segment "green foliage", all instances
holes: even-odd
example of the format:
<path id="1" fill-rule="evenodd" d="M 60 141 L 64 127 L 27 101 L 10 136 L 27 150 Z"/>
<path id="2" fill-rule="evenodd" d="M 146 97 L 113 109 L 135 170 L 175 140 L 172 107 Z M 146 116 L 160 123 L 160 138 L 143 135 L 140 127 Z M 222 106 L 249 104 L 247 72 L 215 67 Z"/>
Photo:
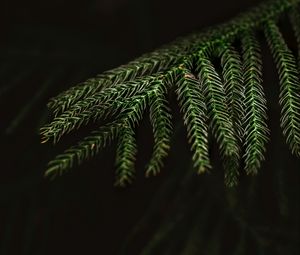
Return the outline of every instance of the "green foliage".
<path id="1" fill-rule="evenodd" d="M 278 71 L 280 83 L 280 95 L 279 102 L 282 108 L 281 111 L 281 127 L 292 152 L 298 156 L 300 156 L 300 87 L 299 74 L 295 58 L 285 42 L 277 26 L 273 21 L 268 21 L 265 26 L 265 34 Z"/>
<path id="2" fill-rule="evenodd" d="M 100 149 L 105 147 L 106 145 L 111 143 L 111 141 L 115 138 L 123 124 L 124 120 L 122 121 L 118 121 L 109 125 L 102 127 L 98 130 L 91 133 L 91 135 L 86 137 L 76 145 L 71 147 L 71 148 L 66 150 L 63 154 L 58 155 L 55 159 L 48 163 L 48 168 L 46 175 L 56 176 L 58 174 L 62 174 L 66 170 L 73 167 L 76 161 L 79 165 L 83 160 L 95 155 Z"/>
<path id="3" fill-rule="evenodd" d="M 134 131 L 144 116 L 145 109 L 149 108 L 150 120 L 153 130 L 154 143 L 152 155 L 145 169 L 146 176 L 159 174 L 170 149 L 172 129 L 172 118 L 168 100 L 170 92 L 175 92 L 187 131 L 188 140 L 193 154 L 193 163 L 198 173 L 208 172 L 211 167 L 209 150 L 210 134 L 217 143 L 224 167 L 224 179 L 227 186 L 237 185 L 241 160 L 244 160 L 246 174 L 256 174 L 264 159 L 265 147 L 268 140 L 269 130 L 266 123 L 267 117 L 267 106 L 262 83 L 262 60 L 259 43 L 256 37 L 256 31 L 264 31 L 276 65 L 280 81 L 281 126 L 287 142 L 293 154 L 300 156 L 300 96 L 299 73 L 295 58 L 284 40 L 275 21 L 289 11 L 292 23 L 299 47 L 299 21 L 298 0 L 275 0 L 266 2 L 226 23 L 186 37 L 115 69 L 107 71 L 72 88 L 51 99 L 48 105 L 55 117 L 52 122 L 40 130 L 44 141 L 53 140 L 55 144 L 64 135 L 92 122 L 97 123 L 104 120 L 106 124 L 50 162 L 46 175 L 59 174 L 95 155 L 102 148 L 116 139 L 118 140 L 116 160 L 117 176 L 116 185 L 122 186 L 131 182 L 134 176 L 134 166 L 137 150 Z"/>
<path id="4" fill-rule="evenodd" d="M 209 125 L 216 140 L 219 146 L 221 155 L 224 160 L 225 172 L 225 182 L 230 186 L 236 184 L 238 172 L 237 171 L 238 166 L 239 150 L 238 142 L 235 135 L 233 122 L 229 112 L 229 107 L 227 104 L 227 99 L 224 86 L 223 85 L 220 77 L 213 65 L 204 52 L 198 52 L 198 61 L 197 66 L 199 74 L 199 78 L 203 85 L 204 96 L 204 100 L 207 106 L 207 113 L 209 120 Z"/>
<path id="5" fill-rule="evenodd" d="M 204 102 L 203 90 L 201 85 L 198 79 L 189 71 L 188 67 L 182 67 L 181 68 L 182 72 L 177 83 L 177 88 L 176 92 L 182 113 L 183 113 L 184 123 L 187 127 L 187 131 L 189 140 L 193 154 L 194 167 L 197 168 L 197 172 L 201 173 L 205 172 L 211 168 L 209 157 L 208 146 L 208 132 L 206 112 L 206 106 Z"/>
<path id="6" fill-rule="evenodd" d="M 120 186 L 124 186 L 128 183 L 131 183 L 134 177 L 134 167 L 136 156 L 137 150 L 136 141 L 134 135 L 135 135 L 134 131 L 131 126 L 127 122 L 123 127 L 119 134 L 118 141 L 116 160 L 116 180 L 115 185 Z"/>
<path id="7" fill-rule="evenodd" d="M 172 118 L 168 104 L 168 102 L 165 97 L 167 92 L 165 85 L 162 81 L 154 95 L 150 105 L 150 120 L 153 128 L 154 144 L 153 152 L 148 164 L 146 168 L 146 176 L 157 175 L 162 167 L 164 158 L 167 157 L 170 146 L 172 130 L 172 125 L 171 118 Z"/>
<path id="8" fill-rule="evenodd" d="M 239 53 L 232 46 L 223 44 L 220 48 L 220 53 L 222 73 L 225 92 L 226 93 L 227 103 L 229 108 L 229 112 L 232 118 L 233 124 L 236 134 L 238 138 L 242 138 L 243 135 L 242 120 L 244 116 L 244 92 L 243 79 L 241 58 Z"/>
<path id="9" fill-rule="evenodd" d="M 266 101 L 262 84 L 262 58 L 260 48 L 252 30 L 243 35 L 242 41 L 243 57 L 244 84 L 245 88 L 245 98 L 244 105 L 246 114 L 243 120 L 244 131 L 245 136 L 244 138 L 245 152 L 244 156 L 245 160 L 245 169 L 248 174 L 256 174 L 261 165 L 261 163 L 264 159 L 265 147 L 268 140 L 269 130 L 266 123 L 267 116 L 266 109 Z"/>

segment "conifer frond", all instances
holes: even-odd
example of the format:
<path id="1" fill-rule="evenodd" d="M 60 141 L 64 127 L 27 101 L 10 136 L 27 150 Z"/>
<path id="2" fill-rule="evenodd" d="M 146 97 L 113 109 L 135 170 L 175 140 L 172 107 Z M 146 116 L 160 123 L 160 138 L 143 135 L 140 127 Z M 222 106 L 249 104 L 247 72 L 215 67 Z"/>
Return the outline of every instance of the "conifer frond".
<path id="1" fill-rule="evenodd" d="M 93 132 L 77 144 L 66 150 L 61 154 L 59 155 L 53 160 L 49 162 L 47 171 L 45 173 L 46 176 L 51 176 L 55 177 L 56 175 L 60 175 L 64 172 L 73 167 L 77 164 L 81 164 L 84 160 L 88 159 L 98 153 L 101 149 L 110 144 L 112 140 L 114 140 L 116 136 L 119 132 L 121 127 L 123 126 L 123 122 L 118 121 L 116 122 L 102 127 L 98 130 Z"/>
<path id="2" fill-rule="evenodd" d="M 224 43 L 223 45 L 219 46 L 218 53 L 221 60 L 222 76 L 224 84 L 223 84 L 226 97 L 226 103 L 228 106 L 229 114 L 230 114 L 233 126 L 234 134 L 237 139 L 239 150 L 240 152 L 240 145 L 243 138 L 244 130 L 243 132 L 242 120 L 244 116 L 244 91 L 242 69 L 242 65 L 240 55 L 234 48 L 234 47 Z M 239 167 L 240 155 L 224 158 L 225 178 L 224 176 L 226 186 L 234 186 L 238 183 Z"/>
<path id="3" fill-rule="evenodd" d="M 279 76 L 280 88 L 279 102 L 281 106 L 281 126 L 287 142 L 293 154 L 300 156 L 300 87 L 299 74 L 295 58 L 285 42 L 283 37 L 276 24 L 272 21 L 268 21 L 265 26 L 265 35 L 276 65 Z"/>
<path id="4" fill-rule="evenodd" d="M 298 48 L 300 44 L 299 33 L 299 12 L 295 10 L 300 0 L 273 0 L 264 2 L 258 6 L 228 22 L 185 37 L 117 68 L 107 71 L 72 88 L 51 99 L 48 106 L 54 114 L 54 120 L 44 127 L 41 131 L 44 141 L 52 140 L 56 142 L 65 134 L 92 122 L 97 123 L 104 120 L 109 122 L 73 147 L 49 163 L 49 168 L 45 175 L 59 174 L 95 154 L 110 141 L 118 138 L 117 161 L 117 177 L 116 184 L 122 186 L 131 181 L 134 175 L 134 165 L 136 146 L 134 130 L 142 118 L 146 108 L 149 107 L 154 140 L 153 152 L 146 169 L 146 176 L 159 174 L 169 150 L 172 130 L 171 112 L 167 98 L 168 93 L 174 91 L 177 97 L 193 155 L 193 161 L 198 173 L 207 172 L 210 168 L 208 135 L 210 131 L 217 142 L 225 170 L 224 177 L 226 186 L 237 185 L 241 158 L 245 160 L 245 171 L 249 174 L 256 174 L 264 159 L 265 147 L 268 140 L 269 132 L 266 122 L 267 116 L 266 99 L 262 84 L 262 63 L 260 47 L 255 37 L 255 31 L 264 31 L 276 65 L 280 83 L 281 124 L 287 143 L 294 154 L 300 157 L 300 90 L 299 73 L 295 58 L 285 42 L 276 24 L 278 18 L 289 12 L 291 21 L 297 40 Z M 220 70 L 215 66 L 214 56 L 220 60 Z M 241 156 L 243 145 L 246 153 Z"/>
<path id="5" fill-rule="evenodd" d="M 199 174 L 207 171 L 211 168 L 209 157 L 208 146 L 208 132 L 206 112 L 206 107 L 204 102 L 204 98 L 202 90 L 200 83 L 187 67 L 181 65 L 181 77 L 179 77 L 179 81 L 177 83 L 177 87 L 176 92 L 180 106 L 181 111 L 183 114 L 184 124 L 186 125 L 189 142 L 191 145 L 191 149 L 193 153 L 194 168 L 196 168 Z"/>
<path id="6" fill-rule="evenodd" d="M 53 112 L 55 116 L 68 109 L 73 104 L 80 100 L 82 100 L 98 91 L 109 86 L 113 86 L 128 80 L 132 80 L 138 77 L 146 76 L 161 70 L 162 71 L 169 69 L 173 65 L 180 64 L 181 58 L 197 49 L 200 42 L 217 40 L 223 40 L 226 38 L 235 36 L 245 29 L 250 29 L 259 25 L 265 21 L 275 17 L 294 4 L 299 0 L 277 0 L 270 6 L 269 2 L 263 3 L 258 7 L 254 8 L 251 12 L 240 15 L 235 19 L 225 24 L 220 25 L 213 29 L 205 31 L 204 33 L 192 34 L 184 38 L 180 38 L 174 42 L 166 46 L 151 53 L 146 54 L 129 63 L 105 72 L 78 85 L 73 87 L 54 98 L 50 99 L 48 106 Z"/>
<path id="7" fill-rule="evenodd" d="M 219 55 L 221 59 L 221 63 L 222 73 L 224 83 L 224 87 L 227 99 L 227 102 L 229 109 L 230 116 L 232 116 L 233 125 L 236 133 L 237 138 L 242 138 L 243 134 L 242 121 L 244 114 L 244 91 L 242 70 L 242 66 L 240 56 L 238 52 L 231 46 L 225 44 L 221 46 Z"/>
<path id="8" fill-rule="evenodd" d="M 98 153 L 101 149 L 105 147 L 113 141 L 119 134 L 123 129 L 129 125 L 133 127 L 142 119 L 144 111 L 146 107 L 147 98 L 144 97 L 134 101 L 127 108 L 123 109 L 120 115 L 120 119 L 108 124 L 101 127 L 96 131 L 93 131 L 90 135 L 86 137 L 76 145 L 73 146 L 69 149 L 65 150 L 65 152 L 59 155 L 53 160 L 49 162 L 47 171 L 45 173 L 46 176 L 50 175 L 52 176 L 61 175 L 65 171 L 71 168 L 76 164 L 81 164 L 85 160 L 90 158 Z"/>
<path id="9" fill-rule="evenodd" d="M 118 142 L 116 156 L 116 178 L 115 185 L 118 186 L 123 187 L 132 182 L 134 178 L 135 172 L 135 164 L 137 149 L 136 141 L 135 137 L 135 133 L 133 129 L 129 124 L 130 123 L 125 122 L 124 126 L 122 128 L 119 133 L 118 138 Z"/>
<path id="10" fill-rule="evenodd" d="M 127 64 L 105 72 L 95 78 L 89 79 L 81 84 L 73 87 L 54 98 L 52 98 L 48 104 L 48 108 L 53 109 L 55 116 L 68 109 L 71 105 L 96 93 L 114 85 L 119 84 L 152 74 L 170 68 L 173 63 L 178 59 L 178 55 L 182 46 L 175 44 L 170 48 L 160 49 L 152 53 L 143 56 Z"/>
<path id="11" fill-rule="evenodd" d="M 203 52 L 199 52 L 197 62 L 197 69 L 200 81 L 203 87 L 203 91 L 206 104 L 207 108 L 207 114 L 209 118 L 210 122 L 210 126 L 215 137 L 219 145 L 221 151 L 224 155 L 229 156 L 236 155 L 238 151 L 238 147 L 236 138 L 234 134 L 233 128 L 233 124 L 231 119 L 228 106 L 226 102 L 226 97 L 224 87 L 222 83 L 219 75 L 216 71 L 213 65 L 207 56 Z"/>
<path id="12" fill-rule="evenodd" d="M 82 101 L 76 103 L 60 115 L 54 118 L 54 120 L 49 124 L 42 128 L 41 133 L 47 140 L 53 138 L 55 144 L 63 135 L 75 129 L 78 129 L 82 125 L 87 125 L 92 120 L 94 122 L 99 119 L 105 119 L 115 113 L 120 109 L 123 109 L 134 100 L 138 100 L 143 95 L 140 93 L 147 89 L 150 85 L 158 76 L 150 76 L 142 80 L 131 81 L 120 84 L 116 87 L 107 88 L 100 92 L 96 93 Z"/>
<path id="13" fill-rule="evenodd" d="M 267 116 L 266 109 L 267 109 L 264 91 L 262 84 L 262 61 L 261 50 L 252 30 L 243 34 L 242 39 L 243 63 L 245 94 L 245 100 L 244 102 L 246 115 L 243 119 L 243 124 L 245 132 L 244 138 L 245 152 L 244 156 L 245 160 L 245 171 L 249 174 L 256 174 L 261 165 L 261 163 L 264 159 L 265 147 L 268 140 L 269 130 L 266 122 Z"/>
<path id="14" fill-rule="evenodd" d="M 239 145 L 234 131 L 234 127 L 227 103 L 225 90 L 220 77 L 209 59 L 204 52 L 198 52 L 197 68 L 200 81 L 203 87 L 204 99 L 206 103 L 207 113 L 209 120 L 209 126 L 219 146 L 222 157 L 224 161 L 225 171 L 225 182 L 230 186 L 235 184 L 237 180 L 239 155 Z"/>
<path id="15" fill-rule="evenodd" d="M 172 118 L 168 104 L 168 102 L 165 97 L 167 92 L 163 82 L 161 84 L 155 92 L 154 91 L 153 97 L 150 103 L 150 120 L 153 128 L 154 144 L 152 155 L 146 168 L 146 176 L 157 175 L 160 171 L 163 166 L 163 160 L 167 157 L 170 148 L 172 129 Z"/>

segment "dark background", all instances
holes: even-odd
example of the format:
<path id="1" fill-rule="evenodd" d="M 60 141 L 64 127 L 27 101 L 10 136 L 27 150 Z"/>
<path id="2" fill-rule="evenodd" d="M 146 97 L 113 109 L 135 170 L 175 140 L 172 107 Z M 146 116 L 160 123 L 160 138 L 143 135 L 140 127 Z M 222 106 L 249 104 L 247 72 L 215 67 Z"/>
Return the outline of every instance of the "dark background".
<path id="1" fill-rule="evenodd" d="M 188 148 L 183 134 L 174 139 L 175 148 L 172 152 L 161 175 L 155 178 L 145 179 L 140 171 L 151 151 L 149 144 L 151 133 L 147 121 L 141 125 L 147 130 L 138 132 L 140 150 L 137 163 L 138 179 L 132 186 L 125 189 L 113 188 L 114 174 L 114 148 L 108 148 L 96 158 L 75 169 L 64 176 L 52 182 L 42 177 L 47 163 L 53 156 L 62 151 L 73 138 L 67 138 L 67 142 L 54 147 L 49 144 L 41 146 L 38 130 L 48 119 L 46 104 L 49 98 L 77 83 L 135 58 L 142 54 L 173 40 L 177 37 L 227 20 L 235 15 L 260 1 L 229 0 L 225 1 L 169 0 L 135 0 L 63 1 L 59 0 L 45 1 L 13 1 L 2 0 L 0 4 L 0 128 L 1 132 L 0 193 L 0 254 L 116 254 L 131 229 L 145 213 L 158 188 L 171 178 L 174 168 L 180 168 L 183 172 L 189 164 Z M 274 167 L 281 167 L 289 171 L 299 170 L 299 162 L 289 154 L 280 133 L 277 101 L 273 99 L 274 103 L 270 103 L 274 138 L 269 147 L 264 179 L 268 179 Z M 133 245 L 136 253 L 146 243 L 148 231 L 141 233 L 141 239 Z M 299 175 L 292 174 L 289 178 L 291 186 L 299 184 Z M 270 66 L 267 82 L 275 83 L 274 70 Z M 265 201 L 274 200 L 272 192 L 261 192 L 266 195 Z M 298 197 L 299 189 L 295 188 L 290 192 Z M 271 98 L 277 96 L 270 89 L 268 93 Z M 265 183 L 267 191 L 272 184 Z"/>

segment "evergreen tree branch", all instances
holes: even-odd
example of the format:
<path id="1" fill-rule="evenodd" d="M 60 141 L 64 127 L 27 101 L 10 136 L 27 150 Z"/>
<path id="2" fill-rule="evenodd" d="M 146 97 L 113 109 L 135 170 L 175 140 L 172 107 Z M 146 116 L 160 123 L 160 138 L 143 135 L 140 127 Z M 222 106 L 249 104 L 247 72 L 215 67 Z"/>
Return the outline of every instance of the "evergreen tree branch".
<path id="1" fill-rule="evenodd" d="M 100 149 L 104 148 L 112 142 L 119 134 L 122 129 L 128 125 L 130 125 L 133 127 L 142 119 L 143 115 L 146 105 L 146 97 L 135 102 L 131 106 L 126 109 L 122 110 L 121 118 L 113 122 L 108 124 L 101 127 L 96 131 L 94 131 L 77 144 L 66 150 L 62 154 L 58 155 L 55 159 L 49 162 L 47 171 L 45 173 L 46 177 L 50 175 L 55 177 L 58 173 L 60 175 L 67 170 L 71 168 L 76 164 L 81 164 L 83 161 L 92 157 L 99 153 Z"/>
<path id="2" fill-rule="evenodd" d="M 221 46 L 219 55 L 221 58 L 221 62 L 222 74 L 224 83 L 224 87 L 227 99 L 227 102 L 229 109 L 230 116 L 232 116 L 232 119 L 237 138 L 242 138 L 243 136 L 242 120 L 244 116 L 244 91 L 242 69 L 242 65 L 239 53 L 231 46 L 225 44 Z"/>
<path id="3" fill-rule="evenodd" d="M 188 138 L 191 145 L 191 149 L 193 152 L 193 156 L 194 166 L 199 174 L 206 172 L 211 168 L 209 157 L 208 146 L 208 132 L 206 112 L 206 107 L 204 101 L 203 93 L 199 82 L 189 69 L 192 67 L 181 65 L 181 77 L 179 77 L 179 81 L 177 83 L 177 88 L 176 92 L 183 116 L 184 122 L 187 128 Z M 188 65 L 192 65 L 189 62 Z"/>
<path id="4" fill-rule="evenodd" d="M 244 137 L 245 152 L 244 156 L 245 160 L 245 171 L 249 174 L 256 174 L 261 165 L 261 163 L 264 159 L 265 147 L 268 140 L 269 132 L 266 121 L 267 117 L 266 109 L 267 109 L 264 91 L 262 84 L 262 61 L 261 50 L 253 32 L 253 31 L 243 34 L 242 39 L 243 61 L 243 67 L 245 87 L 245 100 L 244 102 L 246 115 L 243 119 L 243 124 L 245 132 Z"/>
<path id="5" fill-rule="evenodd" d="M 268 21 L 265 26 L 265 35 L 276 65 L 279 76 L 280 84 L 280 95 L 279 102 L 281 106 L 281 126 L 287 142 L 293 154 L 300 156 L 300 87 L 299 74 L 295 58 L 285 42 L 284 39 L 277 26 L 273 21 Z"/>
<path id="6" fill-rule="evenodd" d="M 79 100 L 81 100 L 106 87 L 115 85 L 122 82 L 146 75 L 150 75 L 160 70 L 162 71 L 169 68 L 179 63 L 185 55 L 194 52 L 200 44 L 215 40 L 216 38 L 221 41 L 229 37 L 234 37 L 243 31 L 257 27 L 266 21 L 278 16 L 284 11 L 299 2 L 298 0 L 279 0 L 275 1 L 268 1 L 253 9 L 238 16 L 234 19 L 226 24 L 220 25 L 201 33 L 192 34 L 184 38 L 180 38 L 173 43 L 167 45 L 151 53 L 146 54 L 135 60 L 119 67 L 105 72 L 74 87 L 73 87 L 50 100 L 48 106 L 56 115 L 67 109 Z"/>
<path id="7" fill-rule="evenodd" d="M 131 183 L 134 178 L 135 170 L 134 164 L 135 164 L 137 149 L 136 141 L 135 137 L 135 133 L 131 126 L 126 122 L 123 127 L 120 131 L 118 137 L 118 141 L 116 157 L 116 178 L 115 185 L 118 186 L 123 187 Z"/>
<path id="8" fill-rule="evenodd" d="M 115 114 L 120 109 L 126 108 L 128 104 L 131 104 L 132 100 L 138 100 L 143 96 L 142 92 L 149 88 L 152 83 L 158 76 L 150 76 L 145 79 L 127 82 L 121 84 L 116 88 L 114 87 L 108 88 L 89 97 L 82 101 L 80 101 L 75 104 L 68 110 L 56 117 L 54 119 L 51 123 L 42 128 L 41 133 L 45 138 L 47 140 L 53 138 L 54 143 L 58 142 L 63 135 L 83 125 L 87 125 L 91 120 L 95 121 L 99 119 L 105 119 L 109 116 Z"/>
<path id="9" fill-rule="evenodd" d="M 293 154 L 300 156 L 300 90 L 299 73 L 295 58 L 285 42 L 276 24 L 277 19 L 286 12 L 290 12 L 290 19 L 299 45 L 299 12 L 292 10 L 299 4 L 299 0 L 275 0 L 267 1 L 224 24 L 209 28 L 202 32 L 189 35 L 124 65 L 104 73 L 64 92 L 50 100 L 49 106 L 55 116 L 51 122 L 40 130 L 44 141 L 53 140 L 55 144 L 64 135 L 92 122 L 96 123 L 105 120 L 110 122 L 50 162 L 46 175 L 61 173 L 95 154 L 110 141 L 118 137 L 117 168 L 117 184 L 122 186 L 131 181 L 134 173 L 134 160 L 136 149 L 134 134 L 135 127 L 143 117 L 144 110 L 149 107 L 154 140 L 153 152 L 146 168 L 146 176 L 158 174 L 163 166 L 163 162 L 169 153 L 172 130 L 171 112 L 168 104 L 167 93 L 175 91 L 187 130 L 187 134 L 193 155 L 194 166 L 198 173 L 207 172 L 210 168 L 208 134 L 210 130 L 218 145 L 225 169 L 224 177 L 226 186 L 235 186 L 238 181 L 240 162 L 243 155 L 246 174 L 256 174 L 264 159 L 265 147 L 268 140 L 269 130 L 266 123 L 267 117 L 267 106 L 262 84 L 262 64 L 260 48 L 254 34 L 258 30 L 263 30 L 276 65 L 280 83 L 281 126 L 287 142 Z M 214 57 L 220 58 L 220 74 L 214 64 Z M 241 42 L 242 57 L 238 51 L 240 45 L 232 46 Z M 245 154 L 242 155 L 241 145 L 245 146 Z"/>
<path id="10" fill-rule="evenodd" d="M 219 146 L 220 152 L 224 161 L 225 173 L 225 183 L 229 186 L 234 186 L 237 182 L 238 171 L 239 149 L 238 142 L 234 133 L 234 128 L 232 120 L 230 117 L 229 108 L 227 104 L 225 91 L 219 75 L 216 71 L 213 65 L 207 56 L 207 54 L 203 52 L 199 52 L 197 57 L 197 69 L 200 81 L 202 83 L 209 121 L 209 125 L 216 140 Z"/>
<path id="11" fill-rule="evenodd" d="M 172 118 L 168 104 L 168 102 L 165 97 L 167 92 L 167 89 L 164 82 L 160 82 L 158 89 L 154 92 L 150 105 L 150 120 L 153 128 L 154 142 L 153 152 L 148 164 L 146 168 L 146 176 L 157 175 L 160 171 L 163 166 L 163 160 L 167 157 L 170 148 L 172 129 L 172 125 L 171 118 Z"/>

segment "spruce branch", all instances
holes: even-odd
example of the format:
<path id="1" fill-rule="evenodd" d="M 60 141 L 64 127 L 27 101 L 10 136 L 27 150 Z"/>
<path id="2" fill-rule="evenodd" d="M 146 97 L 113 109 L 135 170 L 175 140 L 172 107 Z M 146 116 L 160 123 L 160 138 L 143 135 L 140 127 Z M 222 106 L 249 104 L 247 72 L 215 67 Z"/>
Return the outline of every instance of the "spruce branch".
<path id="1" fill-rule="evenodd" d="M 163 166 L 163 160 L 167 157 L 170 148 L 172 129 L 172 118 L 168 102 L 165 97 L 166 97 L 167 89 L 165 85 L 166 82 L 161 81 L 157 89 L 154 93 L 151 100 L 150 105 L 150 119 L 153 130 L 154 141 L 153 152 L 148 164 L 146 168 L 146 176 L 157 175 L 160 171 Z"/>
<path id="2" fill-rule="evenodd" d="M 207 109 L 207 113 L 209 120 L 209 126 L 219 146 L 221 155 L 224 161 L 225 173 L 225 181 L 229 186 L 236 185 L 238 173 L 239 149 L 239 145 L 234 131 L 234 127 L 227 103 L 225 90 L 220 77 L 215 68 L 207 56 L 206 52 L 198 52 L 197 69 L 199 78 L 203 88 L 204 97 Z"/>
<path id="3" fill-rule="evenodd" d="M 245 162 L 245 171 L 249 174 L 256 174 L 261 165 L 261 163 L 264 159 L 265 148 L 266 144 L 269 139 L 269 130 L 266 122 L 267 118 L 266 109 L 267 111 L 266 101 L 264 91 L 262 84 L 262 59 L 260 47 L 258 42 L 256 39 L 253 31 L 250 31 L 242 35 L 243 67 L 244 76 L 245 96 L 244 102 L 245 108 L 245 115 L 243 119 L 244 132 L 244 140 L 245 152 L 244 156 Z"/>
<path id="4" fill-rule="evenodd" d="M 132 105 L 122 111 L 120 119 L 114 121 L 101 127 L 97 130 L 92 132 L 92 133 L 77 144 L 66 150 L 62 154 L 58 155 L 55 159 L 49 162 L 47 171 L 45 173 L 46 176 L 53 176 L 60 175 L 64 172 L 71 168 L 76 164 L 81 164 L 85 160 L 90 158 L 96 155 L 100 150 L 104 148 L 112 142 L 117 137 L 124 127 L 128 127 L 129 124 L 132 128 L 142 119 L 144 110 L 145 110 L 147 98 L 144 97 L 139 100 L 134 101 Z"/>
<path id="5" fill-rule="evenodd" d="M 208 145 L 208 132 L 206 112 L 206 107 L 204 102 L 204 98 L 200 83 L 198 79 L 193 75 L 189 69 L 189 67 L 181 66 L 181 76 L 176 84 L 177 86 L 176 92 L 182 113 L 183 113 L 184 124 L 186 125 L 190 145 L 193 152 L 193 156 L 194 166 L 199 174 L 208 171 L 211 167 L 209 158 Z"/>
<path id="6" fill-rule="evenodd" d="M 300 87 L 299 74 L 295 58 L 285 42 L 283 37 L 274 21 L 268 21 L 265 26 L 265 35 L 276 65 L 279 76 L 280 84 L 280 89 L 279 102 L 281 106 L 281 126 L 287 142 L 293 154 L 300 156 Z"/>
<path id="7" fill-rule="evenodd" d="M 242 66 L 240 54 L 230 45 L 225 44 L 220 46 L 219 55 L 221 59 L 222 76 L 224 84 L 225 93 L 226 93 L 227 102 L 229 109 L 230 116 L 232 116 L 232 119 L 237 138 L 242 138 L 243 136 L 242 120 L 244 116 L 244 88 L 242 70 Z"/>
<path id="8" fill-rule="evenodd" d="M 152 52 L 144 55 L 129 63 L 105 72 L 78 85 L 73 87 L 50 100 L 48 107 L 57 115 L 79 100 L 82 100 L 96 92 L 109 86 L 113 86 L 124 81 L 151 74 L 155 71 L 168 69 L 175 65 L 180 64 L 182 58 L 198 49 L 200 44 L 215 41 L 224 41 L 229 38 L 233 38 L 243 31 L 255 28 L 261 25 L 266 21 L 275 18 L 287 9 L 296 4 L 299 0 L 278 0 L 276 1 L 268 1 L 255 8 L 248 12 L 241 14 L 226 24 L 223 24 L 199 33 L 192 34 L 186 37 L 177 39 L 176 41 Z"/>
<path id="9" fill-rule="evenodd" d="M 71 168 L 75 166 L 75 164 L 81 164 L 84 160 L 88 159 L 98 153 L 100 149 L 105 147 L 110 144 L 112 140 L 114 140 L 120 129 L 124 124 L 120 121 L 116 121 L 116 122 L 102 127 L 98 130 L 92 132 L 92 134 L 86 137 L 76 145 L 73 146 L 65 151 L 54 159 L 48 163 L 48 167 L 46 173 L 45 171 L 45 176 L 50 176 L 54 177 L 57 175 L 62 175 L 66 171 Z"/>
<path id="10" fill-rule="evenodd" d="M 74 87 L 73 87 L 54 98 L 52 98 L 48 104 L 48 107 L 53 110 L 55 116 L 66 110 L 75 103 L 81 99 L 85 99 L 90 96 L 94 96 L 95 93 L 103 91 L 107 88 L 117 84 L 121 84 L 127 81 L 135 80 L 133 79 L 137 78 L 142 77 L 146 75 L 150 75 L 156 72 L 167 69 L 175 58 L 174 53 L 170 52 L 166 48 L 165 52 L 162 50 L 146 56 L 137 59 L 131 62 L 126 65 L 107 71 L 100 75 L 95 78 L 88 79 L 88 80 Z"/>
<path id="11" fill-rule="evenodd" d="M 94 155 L 113 140 L 118 139 L 116 163 L 117 171 L 116 184 L 122 186 L 131 182 L 134 176 L 134 164 L 136 152 L 135 130 L 148 107 L 152 126 L 154 142 L 152 155 L 146 167 L 146 176 L 155 175 L 160 172 L 170 149 L 172 132 L 172 116 L 168 100 L 168 92 L 175 92 L 187 131 L 188 140 L 193 154 L 193 162 L 198 173 L 207 172 L 210 168 L 208 135 L 210 131 L 217 143 L 223 161 L 225 185 L 234 186 L 238 181 L 240 161 L 244 160 L 246 174 L 256 174 L 261 166 L 269 137 L 269 130 L 266 123 L 267 117 L 267 106 L 262 81 L 262 55 L 259 44 L 254 36 L 257 31 L 263 31 L 274 59 L 279 76 L 280 84 L 281 126 L 287 142 L 293 154 L 300 156 L 300 91 L 299 73 L 296 59 L 284 40 L 276 24 L 278 19 L 288 12 L 299 48 L 299 12 L 296 8 L 300 0 L 272 0 L 263 3 L 226 23 L 189 35 L 117 68 L 105 72 L 63 92 L 56 97 L 51 99 L 48 105 L 56 117 L 40 131 L 44 141 L 53 140 L 55 144 L 66 134 L 87 125 L 105 120 L 109 122 L 50 162 L 46 175 L 60 174 Z M 214 65 L 216 59 L 220 62 L 220 70 Z M 246 150 L 242 156 L 242 145 Z"/>
<path id="12" fill-rule="evenodd" d="M 135 133 L 133 129 L 129 124 L 126 121 L 122 129 L 119 133 L 118 138 L 118 143 L 116 157 L 116 178 L 115 185 L 118 186 L 123 187 L 132 182 L 134 178 L 135 170 L 134 164 L 135 164 L 137 149 L 136 141 L 135 137 Z"/>
<path id="13" fill-rule="evenodd" d="M 206 104 L 207 108 L 207 114 L 210 120 L 210 126 L 215 137 L 220 146 L 220 150 L 227 156 L 231 156 L 238 153 L 238 147 L 237 143 L 236 138 L 233 131 L 233 124 L 230 117 L 229 108 L 226 102 L 226 97 L 224 88 L 219 75 L 216 71 L 213 65 L 207 56 L 202 52 L 198 53 L 197 67 L 198 75 L 201 83 L 203 87 L 203 91 Z"/>
<path id="14" fill-rule="evenodd" d="M 126 108 L 126 105 L 131 102 L 134 96 L 145 90 L 145 89 L 156 77 L 150 76 L 143 80 L 132 81 L 121 84 L 116 88 L 113 87 L 105 89 L 83 100 L 76 103 L 60 115 L 54 118 L 52 122 L 41 129 L 41 133 L 47 140 L 53 138 L 54 143 L 58 142 L 63 135 L 77 128 L 77 129 L 82 125 L 87 125 L 91 119 L 95 121 L 100 118 L 104 119 L 113 114 L 120 108 Z"/>

